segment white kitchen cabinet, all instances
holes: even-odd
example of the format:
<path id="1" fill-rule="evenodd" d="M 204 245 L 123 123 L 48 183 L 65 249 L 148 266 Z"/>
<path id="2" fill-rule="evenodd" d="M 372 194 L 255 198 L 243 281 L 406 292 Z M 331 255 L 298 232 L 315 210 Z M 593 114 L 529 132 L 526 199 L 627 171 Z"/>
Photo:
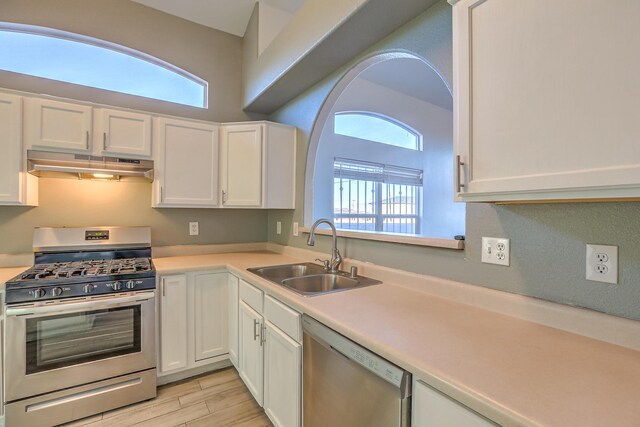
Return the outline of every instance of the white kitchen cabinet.
<path id="1" fill-rule="evenodd" d="M 412 427 L 495 427 L 496 425 L 487 419 L 461 404 L 418 380 L 414 380 L 413 386 L 412 419 Z"/>
<path id="2" fill-rule="evenodd" d="M 244 207 L 293 209 L 295 205 L 294 195 L 295 189 L 295 163 L 296 143 L 295 128 L 271 122 L 227 123 L 221 129 L 220 171 L 222 203 L 224 207 Z"/>
<path id="3" fill-rule="evenodd" d="M 2 152 L 2 156 L 0 156 L 0 205 L 17 205 L 24 204 L 25 200 L 25 194 L 26 177 L 23 171 L 22 132 L 22 97 L 5 94 L 0 94 L 0 152 Z"/>
<path id="4" fill-rule="evenodd" d="M 120 156 L 146 158 L 150 158 L 152 154 L 151 145 L 152 141 L 151 134 L 152 128 L 151 124 L 152 120 L 151 115 L 134 112 L 109 109 L 98 109 L 96 112 L 96 136 L 99 140 L 99 145 L 101 149 L 101 154 L 107 156 Z"/>
<path id="5" fill-rule="evenodd" d="M 218 207 L 218 197 L 219 125 L 209 123 L 165 118 L 160 118 L 155 121 L 154 137 L 155 179 L 153 187 L 153 207 L 182 207 L 205 208 Z"/>
<path id="6" fill-rule="evenodd" d="M 455 153 L 460 156 L 458 198 L 464 201 L 490 201 L 640 197 L 640 86 L 637 81 L 640 71 L 640 41 L 640 3 L 636 0 L 619 0 L 615 2 L 599 2 L 539 0 L 506 1 L 502 0 L 449 0 L 453 4 L 454 34 L 454 125 Z"/>
<path id="7" fill-rule="evenodd" d="M 188 300 L 187 277 L 183 274 L 166 276 L 161 278 L 160 319 L 159 323 L 160 337 L 160 372 L 165 373 L 186 368 L 189 362 L 188 357 Z"/>
<path id="8" fill-rule="evenodd" d="M 200 361 L 228 353 L 228 286 L 229 278 L 227 273 L 196 273 L 193 277 L 193 292 L 195 348 L 195 361 Z"/>
<path id="9" fill-rule="evenodd" d="M 237 368 L 239 367 L 238 360 L 238 340 L 239 336 L 238 325 L 239 286 L 239 279 L 235 276 L 229 273 L 228 278 L 228 294 L 229 300 L 228 304 L 229 324 L 229 357 L 232 364 Z"/>
<path id="10" fill-rule="evenodd" d="M 259 405 L 263 406 L 263 347 L 263 333 L 262 329 L 263 323 L 263 316 L 248 305 L 242 299 L 239 303 L 239 375 Z"/>
<path id="11" fill-rule="evenodd" d="M 276 427 L 292 427 L 299 426 L 301 417 L 300 410 L 301 395 L 302 345 L 294 340 L 269 321 L 266 321 L 264 351 L 264 411 Z"/>
<path id="12" fill-rule="evenodd" d="M 91 151 L 92 122 L 92 107 L 83 105 L 38 98 L 25 98 L 25 124 L 24 129 L 26 146 L 33 149 L 53 151 L 61 151 L 87 153 Z"/>
<path id="13" fill-rule="evenodd" d="M 159 376 L 174 374 L 209 365 L 228 358 L 228 272 L 204 271 L 162 276 L 160 280 L 159 326 Z"/>

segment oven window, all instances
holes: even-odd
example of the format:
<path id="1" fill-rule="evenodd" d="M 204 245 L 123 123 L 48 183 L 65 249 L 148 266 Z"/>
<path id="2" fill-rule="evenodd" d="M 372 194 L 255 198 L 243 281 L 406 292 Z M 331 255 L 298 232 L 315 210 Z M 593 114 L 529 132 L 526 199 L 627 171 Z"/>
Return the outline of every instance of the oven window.
<path id="1" fill-rule="evenodd" d="M 26 323 L 27 328 L 26 359 L 27 374 L 35 373 L 141 351 L 141 306 L 137 306 L 124 307 L 28 319 Z"/>

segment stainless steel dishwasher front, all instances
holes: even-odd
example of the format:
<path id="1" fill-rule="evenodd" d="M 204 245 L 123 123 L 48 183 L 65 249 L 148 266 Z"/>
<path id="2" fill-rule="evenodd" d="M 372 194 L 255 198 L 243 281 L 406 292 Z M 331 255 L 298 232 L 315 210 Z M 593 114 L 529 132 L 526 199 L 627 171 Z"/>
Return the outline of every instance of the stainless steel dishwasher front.
<path id="1" fill-rule="evenodd" d="M 410 406 L 411 374 L 332 330 L 309 316 L 303 315 L 303 427 L 391 427 L 395 426 L 406 427 L 410 426 Z"/>

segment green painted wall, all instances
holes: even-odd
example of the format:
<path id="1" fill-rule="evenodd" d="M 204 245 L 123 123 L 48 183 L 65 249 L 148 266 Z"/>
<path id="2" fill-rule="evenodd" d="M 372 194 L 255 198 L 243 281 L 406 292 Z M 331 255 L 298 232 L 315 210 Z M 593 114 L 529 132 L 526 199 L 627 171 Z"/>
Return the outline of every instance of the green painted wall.
<path id="1" fill-rule="evenodd" d="M 466 220 L 467 244 L 465 251 L 460 251 L 348 239 L 341 239 L 340 247 L 344 256 L 378 264 L 578 306 L 640 320 L 640 243 L 636 240 L 640 234 L 640 203 L 621 203 L 544 204 L 499 206 L 487 204 L 468 204 Z M 303 224 L 304 183 L 308 142 L 318 113 L 325 99 L 342 75 L 365 56 L 389 50 L 406 50 L 428 59 L 450 83 L 452 75 L 451 9 L 445 1 L 441 1 L 387 38 L 362 54 L 345 67 L 332 74 L 271 115 L 270 119 L 298 126 L 297 189 L 297 207 L 295 211 L 269 211 L 269 241 L 304 248 L 306 236 L 294 237 L 290 233 L 293 220 Z M 620 284 L 612 285 L 585 280 L 585 243 L 619 245 Z M 507 268 L 480 263 L 481 236 L 509 237 L 512 245 L 512 266 Z M 318 236 L 316 249 L 329 253 L 330 237 Z M 276 221 L 283 221 L 283 235 L 276 235 Z"/>

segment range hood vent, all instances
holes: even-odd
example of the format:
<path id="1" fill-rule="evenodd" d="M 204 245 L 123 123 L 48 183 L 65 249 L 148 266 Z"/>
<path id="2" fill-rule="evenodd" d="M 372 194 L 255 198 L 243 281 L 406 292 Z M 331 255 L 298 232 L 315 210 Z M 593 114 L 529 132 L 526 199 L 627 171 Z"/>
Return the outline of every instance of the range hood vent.
<path id="1" fill-rule="evenodd" d="M 67 153 L 57 153 L 41 151 L 27 150 L 28 172 L 33 175 L 38 176 L 74 175 L 79 178 L 100 179 L 120 179 L 120 177 L 139 177 L 152 182 L 154 178 L 154 164 L 152 160 L 131 159 L 112 157 L 105 157 Z"/>

